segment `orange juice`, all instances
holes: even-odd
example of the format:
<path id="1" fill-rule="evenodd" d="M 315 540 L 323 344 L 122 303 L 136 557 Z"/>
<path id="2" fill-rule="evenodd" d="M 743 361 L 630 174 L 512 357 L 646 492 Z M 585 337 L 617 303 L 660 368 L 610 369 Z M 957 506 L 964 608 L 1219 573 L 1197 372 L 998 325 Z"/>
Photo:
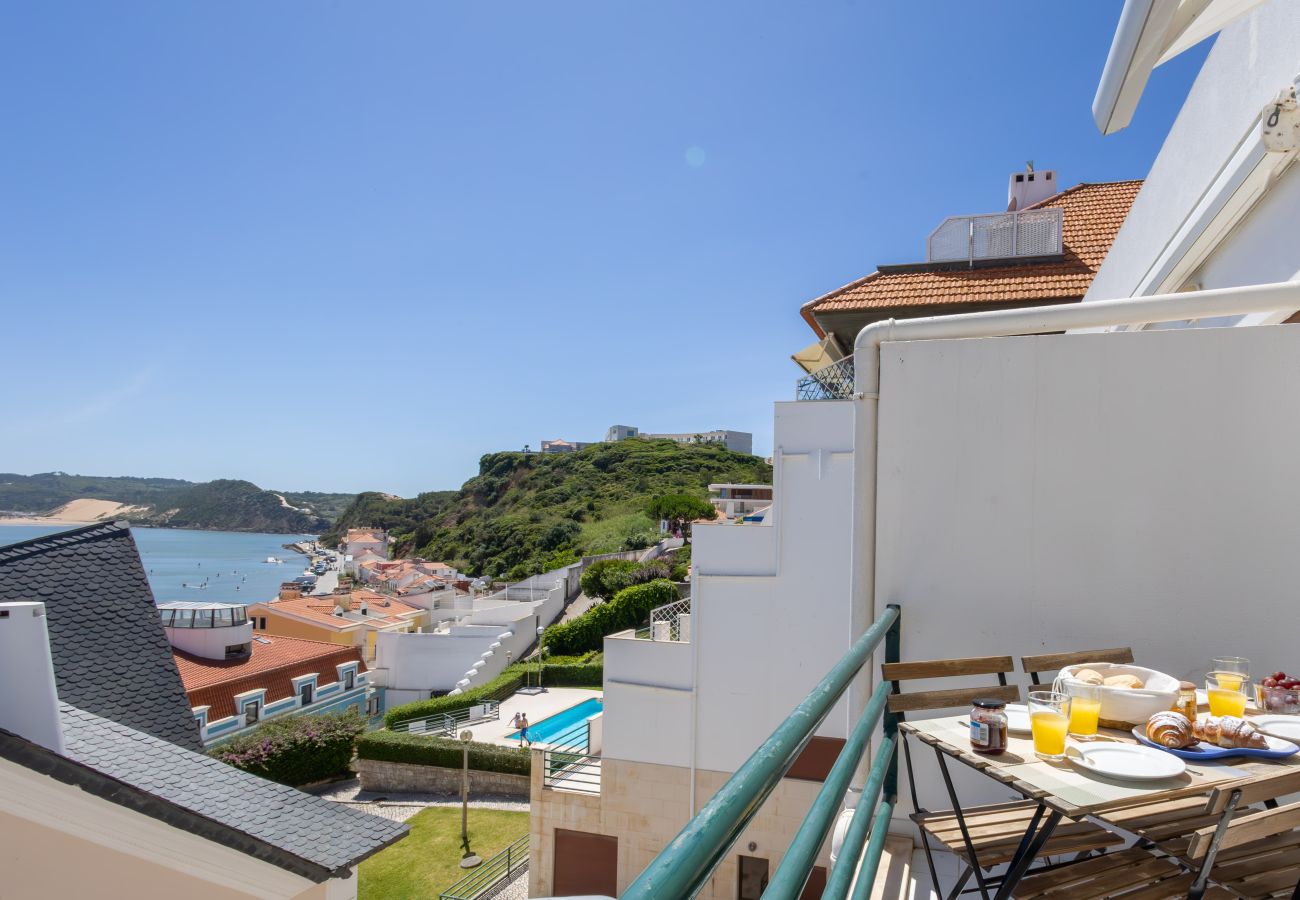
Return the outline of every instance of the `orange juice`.
<path id="1" fill-rule="evenodd" d="M 1036 711 L 1031 713 L 1031 729 L 1036 753 L 1058 758 L 1064 754 L 1066 735 L 1069 728 L 1070 718 L 1061 713 L 1046 711 Z"/>
<path id="2" fill-rule="evenodd" d="M 1235 690 L 1239 690 L 1246 678 L 1246 676 L 1234 673 L 1222 672 L 1214 673 L 1219 687 L 1230 691 Z"/>
<path id="3" fill-rule="evenodd" d="M 1096 735 L 1098 728 L 1101 704 L 1099 700 L 1093 700 L 1080 697 L 1072 698 L 1068 732 L 1074 735 L 1089 737 Z"/>
<path id="4" fill-rule="evenodd" d="M 1210 688 L 1207 692 L 1210 713 L 1215 716 L 1228 716 L 1243 717 L 1246 707 L 1246 695 L 1239 690 L 1231 690 L 1219 688 Z M 1222 676 L 1219 683 L 1223 683 Z"/>

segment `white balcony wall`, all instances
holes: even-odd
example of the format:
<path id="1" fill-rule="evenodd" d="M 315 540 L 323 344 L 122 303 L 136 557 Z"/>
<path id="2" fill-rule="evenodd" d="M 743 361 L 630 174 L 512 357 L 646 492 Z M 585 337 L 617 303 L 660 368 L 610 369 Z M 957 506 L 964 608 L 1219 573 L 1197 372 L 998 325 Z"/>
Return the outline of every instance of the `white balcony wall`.
<path id="1" fill-rule="evenodd" d="M 1140 664 L 1199 682 L 1215 655 L 1248 656 L 1257 672 L 1290 668 L 1296 657 L 1293 622 L 1300 561 L 1293 544 L 1300 531 L 1300 492 L 1294 466 L 1300 455 L 1300 327 L 1281 326 L 891 343 L 882 357 L 876 604 L 901 603 L 903 659 L 1031 653 L 1131 645 Z M 940 789 L 923 791 L 922 800 L 947 805 Z M 924 770 L 920 780 L 933 789 L 938 777 Z M 987 799 L 1002 796 L 981 779 Z"/>
<path id="2" fill-rule="evenodd" d="M 629 761 L 684 766 L 690 765 L 691 713 L 691 645 L 683 642 L 660 642 L 634 638 L 634 631 L 625 631 L 604 638 L 604 712 L 598 721 L 602 723 L 602 751 L 605 756 Z"/>

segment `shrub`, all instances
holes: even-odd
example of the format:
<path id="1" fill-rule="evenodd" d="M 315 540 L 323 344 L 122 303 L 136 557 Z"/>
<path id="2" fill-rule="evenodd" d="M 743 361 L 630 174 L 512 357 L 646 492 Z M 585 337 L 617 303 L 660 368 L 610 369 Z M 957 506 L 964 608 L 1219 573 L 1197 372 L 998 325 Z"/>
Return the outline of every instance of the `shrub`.
<path id="1" fill-rule="evenodd" d="M 630 560 L 610 559 L 594 562 L 584 570 L 580 580 L 582 592 L 589 597 L 597 597 L 607 600 L 613 597 L 617 592 L 631 584 L 626 580 L 629 573 L 637 568 L 639 564 Z"/>
<path id="2" fill-rule="evenodd" d="M 355 708 L 341 714 L 290 716 L 272 720 L 210 751 L 210 755 L 240 769 L 294 787 L 325 779 L 347 771 L 355 741 L 365 730 L 365 721 Z"/>
<path id="3" fill-rule="evenodd" d="M 524 670 L 519 663 L 506 668 L 499 676 L 479 686 L 472 687 L 457 695 L 449 695 L 416 701 L 395 707 L 385 713 L 385 725 L 389 728 L 400 722 L 466 709 L 488 699 L 501 699 L 517 690 L 523 682 Z"/>
<path id="4" fill-rule="evenodd" d="M 651 610 L 657 607 L 677 600 L 679 596 L 673 584 L 665 580 L 657 580 L 641 585 L 637 585 L 623 589 L 611 600 L 595 607 L 572 621 L 547 628 L 543 638 L 547 648 L 558 654 L 577 653 L 600 648 L 606 635 L 630 628 L 635 628 L 645 623 Z"/>
<path id="5" fill-rule="evenodd" d="M 462 766 L 464 744 L 457 740 L 430 737 L 426 735 L 413 735 L 403 732 L 377 731 L 365 735 L 357 744 L 357 758 L 392 762 L 458 768 Z M 469 767 L 476 770 L 529 775 L 531 770 L 531 754 L 525 750 L 471 741 L 469 745 Z"/>
<path id="6" fill-rule="evenodd" d="M 692 545 L 688 544 L 679 549 L 672 557 L 671 579 L 676 582 L 686 581 L 689 575 L 692 556 Z"/>

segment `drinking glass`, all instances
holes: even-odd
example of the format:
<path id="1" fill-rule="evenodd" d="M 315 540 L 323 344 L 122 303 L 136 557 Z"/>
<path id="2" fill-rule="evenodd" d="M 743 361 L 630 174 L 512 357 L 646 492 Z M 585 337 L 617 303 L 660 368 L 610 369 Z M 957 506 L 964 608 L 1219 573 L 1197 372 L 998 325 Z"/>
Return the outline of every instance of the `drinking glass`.
<path id="1" fill-rule="evenodd" d="M 1228 673 L 1212 672 L 1206 676 L 1206 687 L 1210 714 L 1216 716 L 1227 716 L 1243 717 L 1246 706 L 1246 681 L 1240 673 Z"/>
<path id="2" fill-rule="evenodd" d="M 1028 693 L 1028 704 L 1035 754 L 1042 759 L 1052 761 L 1064 759 L 1066 735 L 1069 729 L 1071 704 L 1071 698 L 1063 693 L 1042 691 Z"/>
<path id="3" fill-rule="evenodd" d="M 1092 740 L 1097 736 L 1101 703 L 1101 686 L 1079 682 L 1067 682 L 1064 686 L 1065 694 L 1070 697 L 1069 730 L 1070 736 L 1083 740 Z"/>
<path id="4" fill-rule="evenodd" d="M 1250 669 L 1250 660 L 1240 657 L 1221 657 L 1213 659 L 1212 673 L 1223 676 L 1221 685 L 1226 688 L 1232 684 L 1232 678 L 1226 676 L 1236 676 L 1237 680 L 1244 684 L 1249 681 Z"/>

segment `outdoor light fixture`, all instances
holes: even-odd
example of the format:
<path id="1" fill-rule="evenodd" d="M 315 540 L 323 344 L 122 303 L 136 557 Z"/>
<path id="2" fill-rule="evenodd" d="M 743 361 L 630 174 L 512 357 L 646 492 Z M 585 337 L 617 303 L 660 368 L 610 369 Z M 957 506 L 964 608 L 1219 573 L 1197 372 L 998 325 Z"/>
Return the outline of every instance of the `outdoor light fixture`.
<path id="1" fill-rule="evenodd" d="M 465 851 L 465 855 L 460 862 L 460 867 L 466 869 L 475 867 L 481 864 L 481 858 L 470 850 L 467 825 L 468 795 L 468 761 L 469 745 L 473 738 L 472 732 L 466 728 L 459 736 L 463 746 L 462 792 L 462 845 Z"/>

